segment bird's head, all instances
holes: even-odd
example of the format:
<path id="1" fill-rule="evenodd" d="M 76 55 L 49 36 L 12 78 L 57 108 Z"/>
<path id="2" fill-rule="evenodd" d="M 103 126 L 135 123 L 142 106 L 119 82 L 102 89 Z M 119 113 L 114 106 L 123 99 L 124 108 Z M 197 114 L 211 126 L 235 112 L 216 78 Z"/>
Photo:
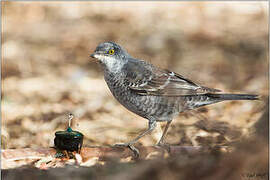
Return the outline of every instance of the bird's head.
<path id="1" fill-rule="evenodd" d="M 124 61 L 126 57 L 130 56 L 129 55 L 121 46 L 113 42 L 106 42 L 99 44 L 96 48 L 96 49 L 93 54 L 90 55 L 90 57 L 98 59 L 100 62 L 106 65 L 113 64 L 111 63 L 116 63 L 116 61 Z"/>

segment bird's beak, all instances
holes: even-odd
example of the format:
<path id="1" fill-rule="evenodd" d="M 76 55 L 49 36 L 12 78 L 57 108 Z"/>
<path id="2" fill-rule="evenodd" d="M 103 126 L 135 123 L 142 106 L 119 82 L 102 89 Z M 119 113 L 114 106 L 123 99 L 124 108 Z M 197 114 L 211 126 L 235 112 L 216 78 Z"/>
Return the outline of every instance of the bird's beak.
<path id="1" fill-rule="evenodd" d="M 92 58 L 95 58 L 95 55 L 97 54 L 93 53 L 89 56 Z"/>

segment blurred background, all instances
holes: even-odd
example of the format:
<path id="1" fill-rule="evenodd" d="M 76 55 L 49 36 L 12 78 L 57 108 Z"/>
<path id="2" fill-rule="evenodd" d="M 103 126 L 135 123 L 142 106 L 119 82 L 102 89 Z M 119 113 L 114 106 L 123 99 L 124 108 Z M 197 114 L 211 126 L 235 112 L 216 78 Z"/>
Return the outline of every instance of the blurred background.
<path id="1" fill-rule="evenodd" d="M 103 73 L 100 67 L 89 56 L 98 44 L 105 41 L 114 41 L 120 44 L 134 57 L 146 60 L 162 68 L 166 68 L 176 72 L 202 85 L 233 93 L 253 93 L 261 95 L 264 99 L 268 94 L 268 2 L 157 2 L 55 2 L 2 2 L 2 135 L 2 148 L 48 147 L 53 146 L 54 132 L 58 130 L 64 130 L 67 126 L 67 114 L 72 112 L 75 116 L 72 125 L 72 129 L 81 131 L 85 136 L 84 145 L 107 145 L 127 141 L 136 136 L 141 131 L 147 127 L 147 121 L 130 112 L 120 105 L 113 97 L 103 79 Z M 167 143 L 181 145 L 197 145 L 226 144 L 249 134 L 249 129 L 261 117 L 265 105 L 265 101 L 235 101 L 221 103 L 201 108 L 194 112 L 206 117 L 207 121 L 188 113 L 184 113 L 174 120 L 167 136 Z M 154 145 L 161 135 L 162 123 L 152 134 L 141 139 L 139 144 L 146 145 Z"/>

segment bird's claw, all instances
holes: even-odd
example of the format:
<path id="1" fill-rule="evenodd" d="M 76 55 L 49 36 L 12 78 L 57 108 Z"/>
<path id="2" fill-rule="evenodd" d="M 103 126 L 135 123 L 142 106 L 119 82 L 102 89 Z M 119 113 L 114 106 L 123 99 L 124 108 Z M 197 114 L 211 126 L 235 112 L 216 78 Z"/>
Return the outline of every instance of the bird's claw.
<path id="1" fill-rule="evenodd" d="M 129 143 L 118 143 L 120 144 L 115 144 L 112 146 L 119 147 L 128 147 L 133 144 Z"/>
<path id="2" fill-rule="evenodd" d="M 123 143 L 119 144 L 115 144 L 114 147 L 128 147 L 134 154 L 134 159 L 137 159 L 138 158 L 140 154 L 138 149 L 134 147 L 136 146 L 133 145 L 133 143 Z"/>
<path id="3" fill-rule="evenodd" d="M 167 150 L 167 152 L 170 152 L 170 145 L 166 143 L 163 142 L 159 142 L 155 145 L 159 147 Z"/>
<path id="4" fill-rule="evenodd" d="M 165 141 L 160 140 L 156 145 L 157 146 L 161 146 L 161 147 L 167 144 L 163 142 Z"/>

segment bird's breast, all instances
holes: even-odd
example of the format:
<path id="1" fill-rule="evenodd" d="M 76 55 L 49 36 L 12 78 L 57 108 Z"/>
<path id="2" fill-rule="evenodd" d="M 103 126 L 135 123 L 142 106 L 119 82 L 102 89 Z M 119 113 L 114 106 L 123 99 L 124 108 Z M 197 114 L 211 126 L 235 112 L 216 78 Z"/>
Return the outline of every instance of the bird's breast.
<path id="1" fill-rule="evenodd" d="M 153 96 L 141 95 L 137 93 L 130 89 L 126 83 L 125 84 L 124 79 L 121 74 L 116 75 L 118 74 L 105 73 L 105 80 L 110 90 L 115 98 L 124 106 L 131 111 L 145 118 L 153 117 L 163 119 L 169 117 L 174 114 L 178 111 L 175 106 L 178 101 L 174 98 L 167 98 L 160 96 Z"/>
<path id="2" fill-rule="evenodd" d="M 146 110 L 142 104 L 143 97 L 140 95 L 132 91 L 125 82 L 123 77 L 121 74 L 117 74 L 105 73 L 105 75 L 104 77 L 107 84 L 111 92 L 116 99 L 124 106 L 131 111 L 143 117 L 147 114 Z"/>

